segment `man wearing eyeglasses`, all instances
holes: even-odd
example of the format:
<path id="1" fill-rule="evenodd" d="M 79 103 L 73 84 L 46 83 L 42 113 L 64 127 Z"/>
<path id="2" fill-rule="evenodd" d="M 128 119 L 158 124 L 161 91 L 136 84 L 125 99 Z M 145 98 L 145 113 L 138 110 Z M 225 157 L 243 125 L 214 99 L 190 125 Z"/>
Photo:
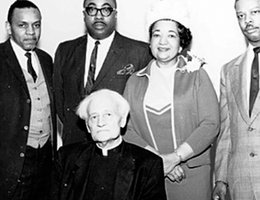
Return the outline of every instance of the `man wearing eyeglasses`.
<path id="1" fill-rule="evenodd" d="M 87 34 L 73 40 L 64 42 L 59 45 L 55 55 L 54 70 L 54 85 L 57 109 L 59 118 L 63 128 L 62 139 L 64 145 L 84 140 L 86 140 L 86 128 L 83 120 L 80 120 L 75 113 L 76 105 L 87 95 L 96 90 L 103 88 L 111 89 L 122 94 L 127 80 L 132 73 L 146 66 L 151 59 L 148 44 L 128 38 L 119 34 L 116 30 L 117 14 L 117 7 L 116 0 L 84 0 L 83 6 L 84 8 L 83 13 Z"/>

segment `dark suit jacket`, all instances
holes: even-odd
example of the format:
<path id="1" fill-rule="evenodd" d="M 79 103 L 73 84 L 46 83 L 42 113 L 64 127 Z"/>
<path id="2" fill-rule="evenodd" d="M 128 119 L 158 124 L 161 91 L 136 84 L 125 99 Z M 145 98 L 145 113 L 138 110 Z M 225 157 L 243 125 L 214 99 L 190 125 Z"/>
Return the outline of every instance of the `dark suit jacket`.
<path id="1" fill-rule="evenodd" d="M 64 144 L 73 143 L 86 139 L 86 129 L 85 122 L 81 120 L 76 116 L 75 111 L 77 106 L 84 96 L 84 83 L 85 63 L 87 36 L 83 36 L 73 40 L 62 43 L 58 47 L 55 55 L 54 70 L 54 86 L 57 109 L 59 117 L 62 121 L 64 126 L 62 138 Z M 93 87 L 93 91 L 103 88 L 106 88 L 114 90 L 122 94 L 127 80 L 132 73 L 146 66 L 151 59 L 151 57 L 148 44 L 130 39 L 123 36 L 116 32 L 115 36 L 108 53 Z"/>
<path id="2" fill-rule="evenodd" d="M 12 196 L 22 169 L 23 165 L 28 134 L 30 121 L 31 101 L 28 88 L 20 65 L 12 48 L 9 39 L 5 43 L 0 43 L 0 111 L 0 148 L 0 195 L 1 199 L 7 199 L 7 196 Z M 52 90 L 52 58 L 45 52 L 37 48 L 35 51 L 39 59 L 46 82 L 51 103 L 51 108 L 52 116 L 54 116 L 54 112 Z M 54 130 L 55 133 L 55 120 L 54 117 L 52 119 Z"/>
<path id="3" fill-rule="evenodd" d="M 165 188 L 164 183 L 163 164 L 161 158 L 154 154 L 144 149 L 129 143 L 123 142 L 121 151 L 121 155 L 118 166 L 114 188 L 114 200 L 166 200 Z M 94 155 L 95 144 L 91 142 L 68 145 L 60 149 L 59 153 L 59 157 L 54 175 L 52 190 L 53 188 L 53 193 L 52 200 L 83 200 L 85 189 L 83 183 L 87 183 L 89 174 L 89 169 L 92 163 L 92 159 Z"/>

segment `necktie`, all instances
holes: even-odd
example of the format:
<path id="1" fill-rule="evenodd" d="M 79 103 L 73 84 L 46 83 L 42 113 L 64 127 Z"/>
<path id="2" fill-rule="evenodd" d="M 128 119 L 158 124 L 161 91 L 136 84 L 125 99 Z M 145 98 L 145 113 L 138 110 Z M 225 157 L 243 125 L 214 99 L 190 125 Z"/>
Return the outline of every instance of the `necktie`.
<path id="1" fill-rule="evenodd" d="M 25 56 L 28 58 L 27 63 L 27 69 L 28 71 L 31 75 L 34 81 L 35 82 L 37 78 L 37 75 L 34 69 L 33 69 L 31 57 L 31 53 L 27 52 L 26 54 L 25 52 Z"/>
<path id="2" fill-rule="evenodd" d="M 85 88 L 85 95 L 86 95 L 90 94 L 95 80 L 95 76 L 96 62 L 97 56 L 98 46 L 100 43 L 101 42 L 97 41 L 96 40 L 95 45 L 92 51 L 90 59 L 90 64 L 88 74 L 87 82 Z"/>
<path id="3" fill-rule="evenodd" d="M 256 98 L 259 90 L 259 67 L 258 54 L 260 51 L 260 47 L 256 47 L 258 48 L 254 48 L 254 57 L 251 70 L 251 77 L 250 88 L 249 105 L 249 115 L 251 118 L 251 114 L 254 104 Z"/>

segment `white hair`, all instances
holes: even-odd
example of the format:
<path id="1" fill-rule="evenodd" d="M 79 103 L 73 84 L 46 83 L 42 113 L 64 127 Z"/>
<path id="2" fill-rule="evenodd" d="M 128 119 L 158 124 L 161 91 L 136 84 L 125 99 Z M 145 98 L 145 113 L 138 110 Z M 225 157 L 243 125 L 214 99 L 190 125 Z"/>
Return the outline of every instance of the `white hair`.
<path id="1" fill-rule="evenodd" d="M 117 110 L 118 114 L 123 118 L 126 118 L 129 113 L 130 109 L 129 103 L 127 101 L 124 97 L 117 92 L 107 89 L 101 89 L 99 90 L 94 92 L 87 96 L 82 100 L 77 108 L 76 113 L 80 118 L 84 120 L 88 120 L 89 114 L 88 115 L 88 110 L 89 104 L 93 101 L 98 98 L 104 98 L 104 102 L 105 100 L 104 96 L 105 97 L 110 97 L 115 103 Z"/>

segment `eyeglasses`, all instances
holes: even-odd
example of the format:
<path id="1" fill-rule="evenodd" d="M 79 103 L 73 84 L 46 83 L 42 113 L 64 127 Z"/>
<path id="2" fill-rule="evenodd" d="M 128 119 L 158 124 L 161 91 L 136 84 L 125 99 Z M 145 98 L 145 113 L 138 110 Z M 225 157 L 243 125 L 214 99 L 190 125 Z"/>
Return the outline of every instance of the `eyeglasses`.
<path id="1" fill-rule="evenodd" d="M 96 16 L 99 10 L 100 12 L 103 17 L 107 17 L 110 16 L 115 9 L 111 7 L 95 8 L 97 7 L 86 7 L 85 9 L 86 13 L 90 16 Z"/>

